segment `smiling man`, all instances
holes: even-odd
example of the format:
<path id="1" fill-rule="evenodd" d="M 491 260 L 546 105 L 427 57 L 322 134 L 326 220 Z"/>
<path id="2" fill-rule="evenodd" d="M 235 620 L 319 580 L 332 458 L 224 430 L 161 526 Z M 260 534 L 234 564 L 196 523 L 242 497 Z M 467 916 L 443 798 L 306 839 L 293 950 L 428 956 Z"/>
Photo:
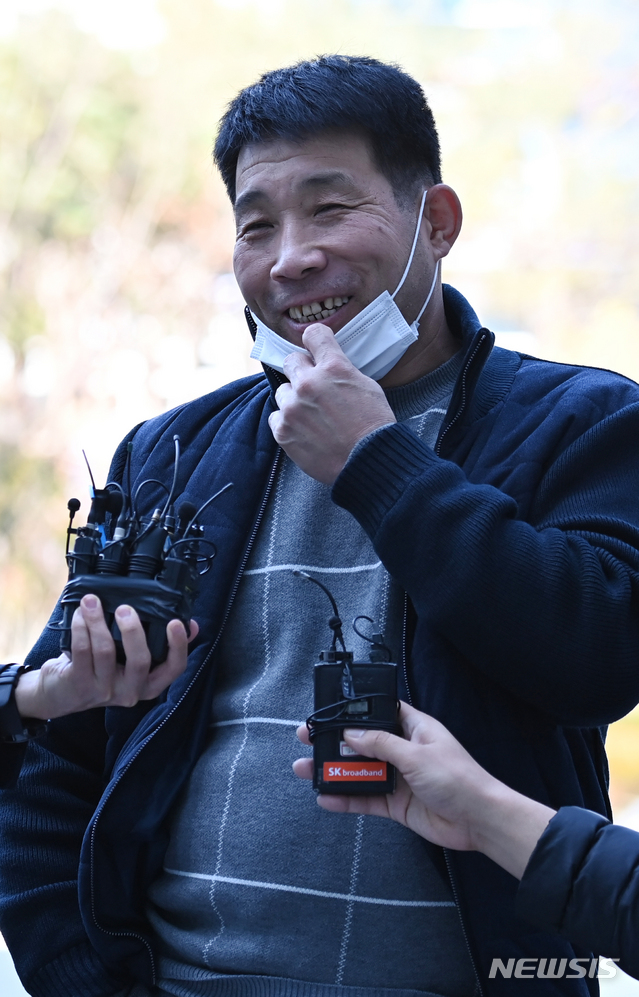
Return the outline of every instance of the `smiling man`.
<path id="1" fill-rule="evenodd" d="M 449 329 L 440 289 L 434 294 L 439 260 L 448 253 L 461 228 L 461 207 L 454 191 L 440 183 L 435 185 L 430 170 L 403 193 L 378 169 L 369 140 L 359 132 L 328 130 L 319 137 L 295 141 L 281 139 L 244 145 L 238 158 L 235 178 L 237 234 L 234 262 L 235 274 L 258 324 L 256 357 L 275 364 L 280 356 L 293 388 L 283 385 L 275 396 L 280 410 L 270 418 L 274 436 L 304 471 L 326 484 L 333 484 L 356 442 L 376 427 L 396 420 L 390 404 L 373 379 L 386 388 L 414 382 L 458 353 L 460 345 Z M 351 364 L 342 368 L 347 380 L 336 380 L 329 364 L 343 358 L 327 328 L 363 372 L 360 377 Z M 313 386 L 319 406 L 299 392 Z M 321 354 L 324 364 L 314 364 Z M 313 358 L 302 347 L 309 345 Z"/>
<path id="2" fill-rule="evenodd" d="M 312 710 L 312 664 L 330 639 L 328 602 L 292 574 L 301 567 L 330 587 L 345 621 L 364 613 L 380 628 L 400 667 L 401 697 L 443 722 L 491 774 L 553 809 L 572 804 L 608 812 L 603 728 L 639 701 L 639 454 L 639 387 L 612 373 L 548 363 L 497 348 L 461 294 L 441 283 L 440 267 L 461 229 L 460 201 L 441 180 L 436 128 L 419 84 L 398 69 L 367 58 L 329 56 L 268 74 L 234 99 L 222 121 L 214 153 L 237 216 L 235 271 L 265 374 L 237 382 L 133 430 L 114 458 L 112 478 L 121 479 L 127 442 L 133 439 L 132 478 L 168 480 L 176 431 L 184 448 L 179 490 L 196 507 L 231 479 L 236 485 L 203 519 L 219 550 L 193 613 L 200 626 L 183 675 L 153 704 L 53 721 L 40 744 L 32 747 L 20 785 L 3 797 L 2 929 L 30 993 L 46 997 L 134 995 L 340 997 L 473 997 L 506 992 L 489 971 L 494 959 L 568 960 L 590 954 L 515 917 L 516 880 L 477 852 L 447 853 L 395 823 L 322 811 L 289 769 L 298 752 L 295 728 Z M 596 980 L 537 978 L 534 995 L 595 995 Z M 49 631 L 29 656 L 36 665 L 51 655 Z M 346 642 L 359 658 L 369 645 L 353 631 Z M 151 511 L 156 497 L 149 487 L 143 493 Z"/>

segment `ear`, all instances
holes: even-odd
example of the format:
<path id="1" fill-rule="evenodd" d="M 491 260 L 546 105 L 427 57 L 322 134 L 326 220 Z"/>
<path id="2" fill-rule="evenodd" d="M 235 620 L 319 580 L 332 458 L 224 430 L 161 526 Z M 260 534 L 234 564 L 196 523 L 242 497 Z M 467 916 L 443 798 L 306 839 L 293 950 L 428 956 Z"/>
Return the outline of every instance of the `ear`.
<path id="1" fill-rule="evenodd" d="M 430 225 L 429 240 L 436 259 L 440 259 L 448 255 L 460 232 L 462 223 L 462 208 L 459 198 L 452 188 L 444 184 L 438 184 L 429 188 L 426 199 L 424 215 L 424 219 Z"/>

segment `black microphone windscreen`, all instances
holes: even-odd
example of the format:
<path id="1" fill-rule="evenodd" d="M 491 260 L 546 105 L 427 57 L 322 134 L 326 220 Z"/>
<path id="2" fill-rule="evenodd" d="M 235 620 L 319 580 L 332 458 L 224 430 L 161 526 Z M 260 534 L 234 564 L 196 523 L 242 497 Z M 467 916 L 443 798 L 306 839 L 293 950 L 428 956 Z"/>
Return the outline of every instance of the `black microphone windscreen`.
<path id="1" fill-rule="evenodd" d="M 187 523 L 191 521 L 197 512 L 197 506 L 187 500 L 179 506 L 178 514 L 181 521 Z"/>

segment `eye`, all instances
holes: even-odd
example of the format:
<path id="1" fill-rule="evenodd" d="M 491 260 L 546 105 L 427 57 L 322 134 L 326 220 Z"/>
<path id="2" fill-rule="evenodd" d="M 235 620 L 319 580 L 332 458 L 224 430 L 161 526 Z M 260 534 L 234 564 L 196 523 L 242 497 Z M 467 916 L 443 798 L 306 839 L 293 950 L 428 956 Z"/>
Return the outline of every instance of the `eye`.
<path id="1" fill-rule="evenodd" d="M 316 210 L 316 214 L 324 213 L 337 210 L 346 210 L 348 206 L 342 203 L 332 202 L 321 206 Z"/>
<path id="2" fill-rule="evenodd" d="M 253 221 L 242 226 L 239 232 L 240 236 L 248 235 L 261 232 L 272 227 L 271 223 L 266 221 Z"/>

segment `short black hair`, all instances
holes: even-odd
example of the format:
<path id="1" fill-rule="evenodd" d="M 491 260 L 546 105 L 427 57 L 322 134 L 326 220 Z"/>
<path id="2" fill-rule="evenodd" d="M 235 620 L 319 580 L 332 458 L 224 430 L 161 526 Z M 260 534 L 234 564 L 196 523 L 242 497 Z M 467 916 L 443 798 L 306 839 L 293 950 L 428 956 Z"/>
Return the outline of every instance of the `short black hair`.
<path id="1" fill-rule="evenodd" d="M 243 89 L 229 105 L 222 119 L 214 149 L 214 158 L 233 204 L 236 196 L 235 182 L 238 157 L 244 145 L 278 139 L 298 140 L 327 130 L 356 129 L 369 139 L 375 163 L 391 184 L 398 202 L 405 200 L 419 183 L 441 183 L 441 163 L 439 141 L 433 116 L 420 85 L 396 65 L 386 64 L 369 57 L 326 55 L 266 73 L 255 83 Z"/>

